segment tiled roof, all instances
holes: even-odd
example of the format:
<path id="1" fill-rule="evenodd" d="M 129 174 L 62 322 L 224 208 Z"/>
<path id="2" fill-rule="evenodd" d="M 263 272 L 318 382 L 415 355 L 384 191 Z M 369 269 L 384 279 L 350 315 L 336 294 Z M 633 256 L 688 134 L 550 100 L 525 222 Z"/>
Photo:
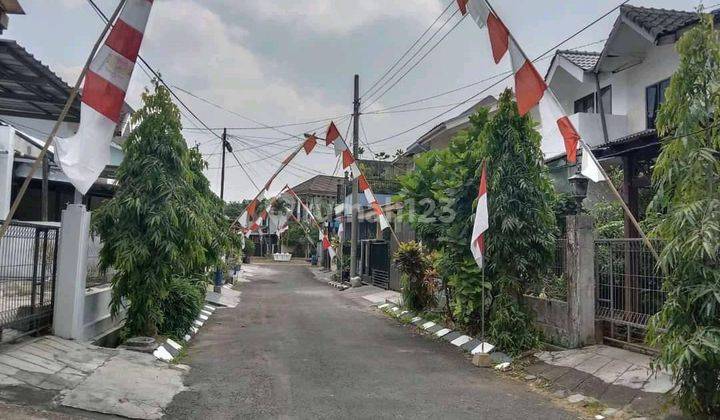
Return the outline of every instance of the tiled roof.
<path id="1" fill-rule="evenodd" d="M 344 178 L 325 175 L 318 175 L 303 182 L 292 188 L 295 193 L 299 195 L 331 195 L 333 196 L 337 194 L 337 185 L 339 185 L 343 182 Z"/>
<path id="2" fill-rule="evenodd" d="M 561 50 L 557 52 L 559 56 L 560 55 L 567 59 L 582 69 L 586 71 L 592 70 L 595 66 L 599 59 L 601 54 L 598 52 L 592 52 L 572 50 Z"/>
<path id="3" fill-rule="evenodd" d="M 621 14 L 645 30 L 650 34 L 656 38 L 666 35 L 672 34 L 698 21 L 698 13 L 694 12 L 641 7 L 625 5 L 621 7 Z M 718 14 L 718 9 L 712 12 L 717 18 Z"/>

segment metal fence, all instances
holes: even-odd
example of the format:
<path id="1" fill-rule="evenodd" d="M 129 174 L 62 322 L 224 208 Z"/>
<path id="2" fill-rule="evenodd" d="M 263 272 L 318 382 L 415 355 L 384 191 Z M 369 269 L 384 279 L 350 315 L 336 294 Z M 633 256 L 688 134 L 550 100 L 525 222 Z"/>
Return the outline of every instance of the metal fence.
<path id="1" fill-rule="evenodd" d="M 86 282 L 86 287 L 88 288 L 102 286 L 110 283 L 112 279 L 114 272 L 112 268 L 104 272 L 100 270 L 99 252 L 101 245 L 100 239 L 96 237 L 92 237 L 88 245 L 87 273 Z"/>
<path id="2" fill-rule="evenodd" d="M 666 295 L 662 289 L 663 277 L 658 268 L 653 255 L 641 239 L 626 239 L 604 239 L 595 241 L 595 274 L 597 287 L 596 318 L 603 323 L 603 334 L 606 340 L 620 342 L 624 344 L 643 345 L 648 323 L 651 317 L 660 311 L 665 301 Z M 659 250 L 663 244 L 655 240 L 652 245 Z"/>
<path id="3" fill-rule="evenodd" d="M 22 335 L 44 329 L 51 325 L 54 299 L 54 288 L 56 273 L 58 227 L 45 225 L 13 222 L 4 237 L 0 238 L 0 334 L 4 331 L 13 330 L 15 334 Z"/>

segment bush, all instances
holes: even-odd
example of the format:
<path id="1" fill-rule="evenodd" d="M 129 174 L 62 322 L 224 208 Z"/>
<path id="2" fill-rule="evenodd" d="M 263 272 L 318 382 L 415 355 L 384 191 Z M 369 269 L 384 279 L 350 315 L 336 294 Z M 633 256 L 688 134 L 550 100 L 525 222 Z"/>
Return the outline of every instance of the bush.
<path id="1" fill-rule="evenodd" d="M 204 305 L 205 294 L 207 283 L 207 279 L 203 278 L 197 279 L 190 279 L 174 277 L 169 284 L 168 294 L 160 300 L 161 321 L 159 324 L 159 334 L 167 336 L 176 339 L 182 339 L 189 331 Z"/>
<path id="2" fill-rule="evenodd" d="M 414 241 L 412 242 L 400 244 L 399 248 L 395 256 L 395 263 L 402 275 L 401 280 L 403 300 L 404 305 L 410 310 L 417 312 L 422 312 L 436 306 L 437 302 L 435 294 L 436 290 L 436 279 L 429 274 L 433 272 L 430 262 L 421 245 Z"/>

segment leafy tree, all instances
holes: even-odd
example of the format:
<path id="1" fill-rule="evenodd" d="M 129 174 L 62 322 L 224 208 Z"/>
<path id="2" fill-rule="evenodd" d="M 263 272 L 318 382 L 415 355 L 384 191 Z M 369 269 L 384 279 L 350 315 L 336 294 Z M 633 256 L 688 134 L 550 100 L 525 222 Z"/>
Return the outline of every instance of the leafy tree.
<path id="1" fill-rule="evenodd" d="M 116 316 L 122 307 L 127 306 L 126 335 L 155 335 L 161 325 L 172 325 L 172 329 L 177 333 L 177 324 L 164 319 L 174 314 L 163 310 L 163 302 L 171 293 L 178 278 L 196 285 L 204 297 L 205 273 L 207 269 L 216 265 L 231 242 L 227 229 L 229 225 L 222 213 L 222 203 L 210 190 L 208 181 L 202 174 L 203 163 L 198 151 L 190 152 L 182 135 L 179 111 L 172 101 L 169 91 L 156 83 L 154 92 L 147 91 L 142 95 L 143 107 L 133 115 L 134 128 L 124 146 L 125 157 L 117 172 L 119 186 L 115 196 L 94 213 L 94 227 L 104 241 L 99 255 L 102 270 L 114 269 L 111 311 Z M 174 293 L 173 299 L 181 299 L 193 293 Z"/>
<path id="2" fill-rule="evenodd" d="M 716 119 L 720 112 L 720 42 L 711 17 L 704 14 L 700 24 L 687 32 L 677 44 L 681 62 L 666 93 L 666 101 L 659 111 L 657 126 L 659 135 L 671 137 L 664 142 L 653 177 L 657 192 L 652 206 L 662 214 L 656 233 L 664 242 L 658 265 L 667 276 L 662 287 L 667 293 L 667 299 L 660 313 L 652 319 L 649 337 L 652 344 L 661 348 L 656 367 L 669 368 L 677 384 L 676 398 L 681 408 L 695 416 L 720 417 L 720 129 Z"/>
<path id="3" fill-rule="evenodd" d="M 480 326 L 483 287 L 488 290 L 486 307 L 490 336 L 501 347 L 513 354 L 538 344 L 538 336 L 532 326 L 532 320 L 523 307 L 521 296 L 531 282 L 541 281 L 547 275 L 552 264 L 557 230 L 554 213 L 555 195 L 540 149 L 540 138 L 530 117 L 520 117 L 509 90 L 501 96 L 498 112 L 491 119 L 486 109 L 471 117 L 471 129 L 454 137 L 447 149 L 424 153 L 415 161 L 415 170 L 401 178 L 402 190 L 397 198 L 407 204 L 402 217 L 410 223 L 426 245 L 440 252 L 435 263 L 438 273 L 452 288 L 453 315 L 457 322 L 477 333 Z M 472 231 L 482 160 L 487 161 L 490 220 L 490 229 L 486 234 L 487 253 L 486 283 L 481 282 L 481 274 L 470 253 L 469 244 Z"/>
<path id="4" fill-rule="evenodd" d="M 389 159 L 392 156 L 385 152 L 378 152 L 380 153 L 375 153 L 374 156 L 375 159 L 378 160 L 384 161 Z"/>

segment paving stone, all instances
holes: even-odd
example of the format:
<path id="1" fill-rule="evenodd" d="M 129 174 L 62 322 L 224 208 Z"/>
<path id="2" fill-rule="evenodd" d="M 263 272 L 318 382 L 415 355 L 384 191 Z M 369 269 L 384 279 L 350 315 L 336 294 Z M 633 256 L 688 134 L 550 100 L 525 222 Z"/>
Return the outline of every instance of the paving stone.
<path id="1" fill-rule="evenodd" d="M 524 380 L 529 381 L 535 381 L 537 378 L 537 376 L 533 375 L 526 375 L 524 378 Z"/>
<path id="2" fill-rule="evenodd" d="M 15 358 L 7 355 L 0 355 L 0 363 L 10 366 L 23 371 L 38 373 L 50 374 L 54 372 L 53 370 L 28 362 L 24 360 Z"/>
<path id="3" fill-rule="evenodd" d="M 32 386 L 38 387 L 44 382 L 48 380 L 50 375 L 48 374 L 33 372 L 21 371 L 12 377 Z"/>
<path id="4" fill-rule="evenodd" d="M 48 351 L 47 347 L 34 344 L 23 347 L 22 351 L 33 355 L 42 359 L 44 359 L 50 362 L 55 362 L 55 357 L 56 351 Z"/>
<path id="5" fill-rule="evenodd" d="M 648 368 L 643 367 L 634 365 L 621 375 L 613 384 L 615 385 L 624 386 L 635 389 L 641 389 L 649 379 L 652 373 Z"/>
<path id="6" fill-rule="evenodd" d="M 19 370 L 17 368 L 0 363 L 0 374 L 8 376 L 12 376 L 16 374 Z"/>
<path id="7" fill-rule="evenodd" d="M 53 360 L 53 361 L 28 353 L 25 353 L 21 351 L 13 351 L 6 353 L 6 355 L 20 359 L 43 367 L 53 372 L 57 372 L 61 370 L 65 365 L 60 364 Z"/>
<path id="8" fill-rule="evenodd" d="M 575 369 L 591 374 L 593 374 L 601 369 L 613 360 L 604 355 L 595 354 L 590 357 L 575 367 Z"/>
<path id="9" fill-rule="evenodd" d="M 445 341 L 451 342 L 456 339 L 464 335 L 463 334 L 463 333 L 456 331 L 454 331 L 447 334 L 442 337 Z"/>
<path id="10" fill-rule="evenodd" d="M 570 370 L 555 380 L 555 385 L 569 390 L 574 391 L 586 380 L 591 376 L 590 374 L 573 369 Z"/>
<path id="11" fill-rule="evenodd" d="M 624 361 L 616 360 L 612 360 L 601 369 L 597 371 L 594 375 L 605 382 L 609 383 L 613 383 L 633 365 Z"/>
<path id="12" fill-rule="evenodd" d="M 607 390 L 598 398 L 604 403 L 612 406 L 623 407 L 629 404 L 637 395 L 640 391 L 638 390 L 616 385 L 608 385 Z"/>
<path id="13" fill-rule="evenodd" d="M 577 353 L 573 353 L 561 358 L 556 358 L 548 363 L 560 366 L 570 367 L 573 368 L 581 364 L 595 355 L 591 353 L 583 353 L 579 352 Z"/>
<path id="14" fill-rule="evenodd" d="M 663 394 L 668 392 L 673 389 L 673 381 L 671 375 L 661 372 L 651 376 L 648 380 L 648 382 L 643 386 L 642 391 L 649 393 L 659 393 Z"/>
<path id="15" fill-rule="evenodd" d="M 13 377 L 1 374 L 0 375 L 0 386 L 18 386 L 25 385 L 25 383 Z"/>

